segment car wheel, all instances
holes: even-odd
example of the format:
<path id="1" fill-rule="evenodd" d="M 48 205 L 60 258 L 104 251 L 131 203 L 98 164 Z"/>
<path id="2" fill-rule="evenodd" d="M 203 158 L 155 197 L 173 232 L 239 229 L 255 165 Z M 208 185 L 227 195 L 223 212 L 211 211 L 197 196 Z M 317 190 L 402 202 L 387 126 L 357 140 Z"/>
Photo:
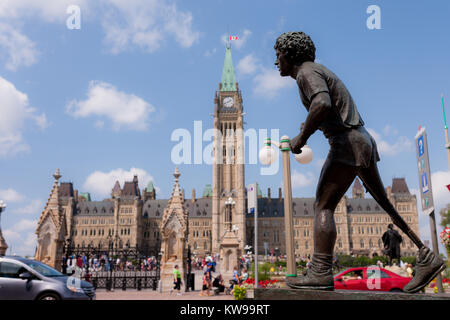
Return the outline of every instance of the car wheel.
<path id="1" fill-rule="evenodd" d="M 396 288 L 392 289 L 391 288 L 390 292 L 394 292 L 399 293 L 403 292 L 403 290 Z"/>
<path id="2" fill-rule="evenodd" d="M 42 295 L 36 300 L 42 300 L 53 301 L 60 300 L 60 298 L 57 294 L 53 293 L 46 293 Z"/>

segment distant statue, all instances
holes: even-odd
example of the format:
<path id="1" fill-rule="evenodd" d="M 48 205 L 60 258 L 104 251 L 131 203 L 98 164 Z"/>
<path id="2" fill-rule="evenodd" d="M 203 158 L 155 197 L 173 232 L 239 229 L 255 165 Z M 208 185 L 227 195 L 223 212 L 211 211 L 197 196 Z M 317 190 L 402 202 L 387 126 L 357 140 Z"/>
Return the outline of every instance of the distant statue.
<path id="1" fill-rule="evenodd" d="M 382 239 L 384 246 L 384 254 L 388 256 L 388 265 L 392 265 L 393 258 L 394 259 L 398 259 L 398 263 L 400 266 L 401 261 L 400 244 L 401 244 L 403 240 L 401 236 L 397 231 L 393 229 L 393 224 L 389 224 L 388 226 L 388 230 L 382 235 Z"/>
<path id="2" fill-rule="evenodd" d="M 334 282 L 332 268 L 333 251 L 337 237 L 334 213 L 337 205 L 355 178 L 359 177 L 366 188 L 377 202 L 390 217 L 395 225 L 409 237 L 419 250 L 414 278 L 403 288 L 405 292 L 413 293 L 422 289 L 440 272 L 446 268 L 444 261 L 437 255 L 423 244 L 419 237 L 408 225 L 390 202 L 378 171 L 377 162 L 380 160 L 375 140 L 364 127 L 364 122 L 349 91 L 341 80 L 331 71 L 324 66 L 315 62 L 315 45 L 309 36 L 302 32 L 287 32 L 278 37 L 274 47 L 276 55 L 276 64 L 282 77 L 290 77 L 297 82 L 301 100 L 308 113 L 305 121 L 300 127 L 300 133 L 290 141 L 293 154 L 300 154 L 311 135 L 320 130 L 329 141 L 330 151 L 321 172 L 316 192 L 316 201 L 314 205 L 314 252 L 310 267 L 305 276 L 286 277 L 286 283 L 290 288 L 303 289 L 334 290 Z"/>

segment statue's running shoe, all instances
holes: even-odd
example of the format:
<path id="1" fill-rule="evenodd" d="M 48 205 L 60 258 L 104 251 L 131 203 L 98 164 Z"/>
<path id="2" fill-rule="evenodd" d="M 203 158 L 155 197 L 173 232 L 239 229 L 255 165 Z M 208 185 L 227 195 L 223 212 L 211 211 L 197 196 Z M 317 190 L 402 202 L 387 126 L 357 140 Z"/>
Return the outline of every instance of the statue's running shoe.
<path id="1" fill-rule="evenodd" d="M 417 260 L 415 268 L 415 272 L 414 276 L 410 282 L 402 290 L 407 293 L 415 293 L 421 290 L 427 285 L 441 272 L 446 269 L 446 265 L 442 258 L 434 253 L 434 252 L 427 247 L 423 246 L 419 251 Z"/>
<path id="2" fill-rule="evenodd" d="M 307 270 L 306 274 L 301 276 L 293 277 L 286 277 L 286 283 L 290 288 L 297 289 L 327 290 L 332 291 L 334 290 L 334 282 L 332 270 L 332 255 L 320 254 L 314 253 L 311 264 L 311 268 Z"/>

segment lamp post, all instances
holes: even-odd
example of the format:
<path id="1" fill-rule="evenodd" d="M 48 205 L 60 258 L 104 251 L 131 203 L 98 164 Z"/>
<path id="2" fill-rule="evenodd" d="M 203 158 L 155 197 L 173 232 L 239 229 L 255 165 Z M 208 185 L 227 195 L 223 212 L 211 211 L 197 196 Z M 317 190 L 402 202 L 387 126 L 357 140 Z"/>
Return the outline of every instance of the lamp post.
<path id="1" fill-rule="evenodd" d="M 4 256 L 5 255 L 8 248 L 8 247 L 4 238 L 3 237 L 1 227 L 1 216 L 2 210 L 3 212 L 6 207 L 6 205 L 1 199 L 0 202 L 0 256 Z"/>
<path id="2" fill-rule="evenodd" d="M 225 205 L 227 209 L 228 217 L 229 231 L 232 231 L 232 209 L 235 205 L 235 202 L 230 196 L 225 203 Z"/>
<path id="3" fill-rule="evenodd" d="M 261 162 L 266 165 L 272 164 L 275 160 L 276 155 L 274 149 L 270 146 L 273 144 L 281 150 L 283 162 L 283 182 L 285 195 L 284 198 L 285 238 L 286 236 L 287 277 L 293 277 L 297 276 L 294 248 L 293 225 L 292 193 L 290 162 L 290 140 L 288 136 L 282 136 L 280 143 L 272 142 L 270 138 L 265 139 L 265 147 L 260 150 L 259 157 Z M 302 149 L 301 153 L 295 155 L 295 158 L 299 163 L 304 164 L 311 162 L 313 155 L 312 151 L 306 144 Z"/>

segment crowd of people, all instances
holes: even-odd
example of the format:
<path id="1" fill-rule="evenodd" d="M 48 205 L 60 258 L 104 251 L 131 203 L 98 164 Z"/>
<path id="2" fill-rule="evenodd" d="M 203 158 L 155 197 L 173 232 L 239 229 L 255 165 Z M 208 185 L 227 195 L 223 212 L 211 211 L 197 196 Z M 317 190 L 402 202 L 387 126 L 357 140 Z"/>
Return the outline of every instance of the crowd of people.
<path id="1" fill-rule="evenodd" d="M 109 257 L 105 254 L 88 256 L 84 254 L 82 255 L 74 255 L 67 257 L 63 257 L 62 268 L 64 273 L 71 273 L 76 267 L 91 272 L 108 271 L 152 271 L 156 269 L 158 264 L 156 257 L 147 257 L 133 262 L 124 257 Z"/>

